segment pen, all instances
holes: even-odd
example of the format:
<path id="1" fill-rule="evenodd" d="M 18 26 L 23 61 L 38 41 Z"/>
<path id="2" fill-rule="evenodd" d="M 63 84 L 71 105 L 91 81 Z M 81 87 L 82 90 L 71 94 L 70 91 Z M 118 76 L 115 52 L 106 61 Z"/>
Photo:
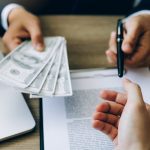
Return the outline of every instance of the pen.
<path id="1" fill-rule="evenodd" d="M 123 24 L 121 19 L 119 19 L 117 25 L 117 35 L 116 39 L 117 45 L 117 64 L 118 72 L 118 76 L 121 77 L 123 76 L 124 64 L 124 54 L 122 50 L 123 35 Z"/>

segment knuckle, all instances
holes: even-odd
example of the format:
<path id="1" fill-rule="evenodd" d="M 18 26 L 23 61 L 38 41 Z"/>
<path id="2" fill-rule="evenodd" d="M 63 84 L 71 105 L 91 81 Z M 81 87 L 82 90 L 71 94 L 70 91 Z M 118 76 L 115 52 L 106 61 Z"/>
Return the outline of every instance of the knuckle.
<path id="1" fill-rule="evenodd" d="M 130 34 L 127 38 L 127 40 L 131 43 L 135 42 L 136 39 L 137 41 L 137 37 L 135 33 L 134 34 Z"/>
<path id="2" fill-rule="evenodd" d="M 98 129 L 99 125 L 99 121 L 98 120 L 94 120 L 92 123 L 93 128 Z"/>
<path id="3" fill-rule="evenodd" d="M 2 37 L 2 42 L 5 43 L 7 38 L 5 35 Z"/>
<path id="4" fill-rule="evenodd" d="M 42 42 L 42 34 L 41 33 L 37 33 L 33 36 L 33 40 L 37 41 L 37 40 L 41 42 Z"/>
<path id="5" fill-rule="evenodd" d="M 42 34 L 40 31 L 38 32 L 37 32 L 36 36 L 37 38 L 41 38 Z"/>
<path id="6" fill-rule="evenodd" d="M 7 43 L 9 38 L 8 38 L 7 34 L 4 34 L 3 38 L 2 36 L 2 41 L 4 44 Z"/>

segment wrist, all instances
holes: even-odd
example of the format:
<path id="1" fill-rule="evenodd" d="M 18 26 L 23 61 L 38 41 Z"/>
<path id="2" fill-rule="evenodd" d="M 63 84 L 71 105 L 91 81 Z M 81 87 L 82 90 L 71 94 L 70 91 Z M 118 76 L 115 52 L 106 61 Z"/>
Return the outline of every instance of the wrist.
<path id="1" fill-rule="evenodd" d="M 4 29 L 7 30 L 8 28 L 8 17 L 11 12 L 15 9 L 20 8 L 24 8 L 22 6 L 14 3 L 13 3 L 6 5 L 3 9 L 1 15 L 1 22 Z"/>

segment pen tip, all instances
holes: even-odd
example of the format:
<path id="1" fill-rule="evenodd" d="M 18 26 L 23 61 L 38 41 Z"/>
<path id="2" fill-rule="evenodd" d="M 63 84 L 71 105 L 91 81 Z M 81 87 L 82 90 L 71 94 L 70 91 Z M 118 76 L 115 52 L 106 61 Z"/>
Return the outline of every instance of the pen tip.
<path id="1" fill-rule="evenodd" d="M 121 79 L 123 76 L 123 74 L 118 74 L 118 75 Z"/>

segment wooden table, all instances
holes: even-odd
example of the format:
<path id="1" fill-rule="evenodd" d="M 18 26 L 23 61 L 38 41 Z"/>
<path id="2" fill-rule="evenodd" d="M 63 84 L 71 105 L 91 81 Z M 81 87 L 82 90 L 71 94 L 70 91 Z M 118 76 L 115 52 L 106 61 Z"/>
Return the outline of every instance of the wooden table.
<path id="1" fill-rule="evenodd" d="M 116 22 L 118 18 L 117 16 L 42 16 L 44 17 L 40 17 L 42 22 L 43 29 L 44 35 L 49 36 L 55 36 L 59 35 L 63 36 L 67 39 L 69 59 L 70 69 L 92 68 L 95 67 L 95 68 L 102 67 L 106 67 L 111 66 L 107 63 L 105 55 L 105 51 L 108 47 L 108 43 L 109 37 L 111 31 L 116 29 Z M 37 124 L 35 130 L 25 135 L 20 136 L 16 138 L 0 143 L 0 150 L 39 150 L 39 103 L 38 99 L 31 100 L 27 96 L 26 100 L 35 119 Z"/>

